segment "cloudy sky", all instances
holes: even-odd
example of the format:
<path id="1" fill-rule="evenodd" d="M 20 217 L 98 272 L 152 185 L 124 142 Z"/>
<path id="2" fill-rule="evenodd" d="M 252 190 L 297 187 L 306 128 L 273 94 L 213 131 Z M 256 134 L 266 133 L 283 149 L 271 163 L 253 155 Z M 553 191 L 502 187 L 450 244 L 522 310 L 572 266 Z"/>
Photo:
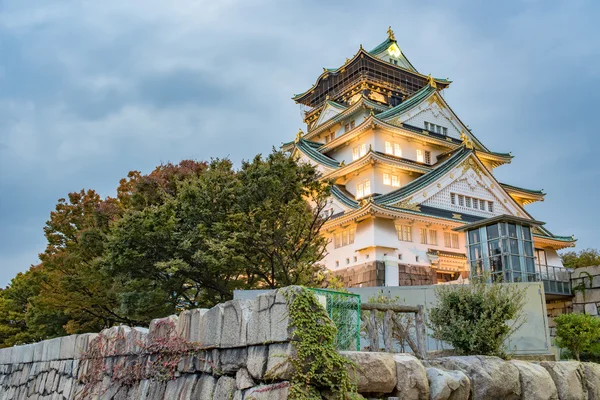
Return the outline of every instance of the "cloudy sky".
<path id="1" fill-rule="evenodd" d="M 236 161 L 269 151 L 272 146 L 292 139 L 302 123 L 300 109 L 289 97 L 309 88 L 324 67 L 338 67 L 363 44 L 368 50 L 385 39 L 388 25 L 392 25 L 401 48 L 419 71 L 455 81 L 445 95 L 452 107 L 490 149 L 514 154 L 513 164 L 496 169 L 500 181 L 548 192 L 547 200 L 527 208 L 555 234 L 577 235 L 579 248 L 600 247 L 599 187 L 600 103 L 600 3 L 593 1 L 532 0 L 493 2 L 468 1 L 359 1 L 149 0 L 66 1 L 0 0 L 0 286 L 5 286 L 16 272 L 28 269 L 45 246 L 42 228 L 58 198 L 81 188 L 93 188 L 105 196 L 114 194 L 118 181 L 131 170 L 147 172 L 162 162 L 227 156 Z"/>

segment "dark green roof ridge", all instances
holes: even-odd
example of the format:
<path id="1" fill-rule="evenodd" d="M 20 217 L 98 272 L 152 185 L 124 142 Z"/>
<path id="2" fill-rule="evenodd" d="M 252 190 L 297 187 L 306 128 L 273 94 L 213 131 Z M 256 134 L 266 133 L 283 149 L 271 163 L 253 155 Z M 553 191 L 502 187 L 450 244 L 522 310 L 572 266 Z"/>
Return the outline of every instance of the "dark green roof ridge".
<path id="1" fill-rule="evenodd" d="M 395 116 L 417 105 L 436 91 L 436 89 L 429 85 L 426 85 L 407 99 L 398 105 L 392 108 L 381 113 L 377 114 L 377 118 L 382 119 L 390 118 Z"/>
<path id="2" fill-rule="evenodd" d="M 544 190 L 538 190 L 528 189 L 500 182 L 501 185 L 506 188 L 513 189 L 537 195 L 544 195 L 546 194 L 542 191 Z"/>
<path id="3" fill-rule="evenodd" d="M 324 165 L 331 168 L 339 168 L 339 163 L 333 159 L 321 153 L 315 149 L 316 142 L 309 141 L 301 139 L 295 144 L 297 149 L 317 163 Z"/>

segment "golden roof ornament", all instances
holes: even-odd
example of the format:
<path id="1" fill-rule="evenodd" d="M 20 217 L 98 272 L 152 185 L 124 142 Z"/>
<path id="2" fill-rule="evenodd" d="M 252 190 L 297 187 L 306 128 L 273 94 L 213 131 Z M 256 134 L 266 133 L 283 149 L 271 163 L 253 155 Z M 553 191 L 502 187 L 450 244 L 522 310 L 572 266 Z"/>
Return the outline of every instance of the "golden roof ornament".
<path id="1" fill-rule="evenodd" d="M 299 130 L 296 135 L 295 142 L 296 143 L 298 143 L 301 139 L 304 133 L 302 130 L 303 129 L 299 129 Z"/>
<path id="2" fill-rule="evenodd" d="M 428 76 L 428 83 L 431 87 L 436 88 L 437 88 L 437 85 L 434 78 L 430 76 L 432 75 L 430 73 Z"/>
<path id="3" fill-rule="evenodd" d="M 391 40 L 396 41 L 394 33 L 392 29 L 391 30 L 391 26 L 390 25 L 387 31 L 388 37 Z"/>
<path id="4" fill-rule="evenodd" d="M 460 139 L 461 139 L 464 146 L 468 149 L 472 149 L 474 148 L 472 140 L 465 134 L 464 130 L 462 131 L 461 132 Z"/>

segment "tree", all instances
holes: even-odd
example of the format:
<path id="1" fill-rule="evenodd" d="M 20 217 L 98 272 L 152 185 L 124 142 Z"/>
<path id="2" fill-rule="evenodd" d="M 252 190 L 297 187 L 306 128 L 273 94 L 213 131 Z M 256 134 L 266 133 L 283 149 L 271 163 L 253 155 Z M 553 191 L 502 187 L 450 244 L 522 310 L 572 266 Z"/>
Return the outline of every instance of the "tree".
<path id="1" fill-rule="evenodd" d="M 585 314 L 562 314 L 554 319 L 556 326 L 556 342 L 558 346 L 568 349 L 575 357 L 579 362 L 581 353 L 590 351 L 595 344 L 600 340 L 600 318 Z"/>
<path id="2" fill-rule="evenodd" d="M 179 182 L 174 195 L 161 204 L 129 212 L 119 221 L 115 223 L 107 244 L 106 271 L 115 278 L 115 291 L 119 293 L 120 310 L 131 318 L 148 320 L 184 309 L 207 307 L 232 298 L 234 289 L 273 288 L 295 284 L 316 284 L 321 268 L 317 263 L 323 256 L 327 242 L 318 232 L 326 219 L 322 215 L 327 202 L 328 185 L 320 182 L 315 168 L 307 165 L 299 165 L 290 157 L 276 150 L 264 159 L 258 155 L 252 162 L 244 162 L 240 171 L 235 172 L 229 160 L 213 160 L 201 174 Z"/>
<path id="3" fill-rule="evenodd" d="M 429 326 L 433 331 L 433 337 L 451 344 L 458 353 L 470 355 L 487 355 L 504 356 L 505 343 L 507 338 L 520 327 L 525 320 L 523 309 L 525 298 L 525 289 L 520 288 L 516 285 L 497 283 L 487 284 L 480 280 L 475 280 L 471 284 L 455 285 L 443 285 L 436 287 L 437 303 L 429 312 Z"/>
<path id="4" fill-rule="evenodd" d="M 600 252 L 595 249 L 588 248 L 578 251 L 580 252 L 570 251 L 562 254 L 561 257 L 563 265 L 568 268 L 579 268 L 583 267 L 600 265 Z"/>

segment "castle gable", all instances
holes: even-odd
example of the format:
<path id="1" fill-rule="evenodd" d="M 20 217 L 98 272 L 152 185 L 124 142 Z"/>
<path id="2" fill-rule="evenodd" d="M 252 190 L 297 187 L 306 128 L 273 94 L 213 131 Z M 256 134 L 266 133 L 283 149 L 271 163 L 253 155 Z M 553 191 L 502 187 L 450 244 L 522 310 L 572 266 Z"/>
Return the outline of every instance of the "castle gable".
<path id="1" fill-rule="evenodd" d="M 325 105 L 323 110 L 320 115 L 317 121 L 312 128 L 315 128 L 328 121 L 345 110 L 346 110 L 346 107 L 336 103 L 328 101 Z"/>
<path id="2" fill-rule="evenodd" d="M 424 205 L 456 212 L 456 214 L 469 214 L 487 218 L 504 214 L 527 218 L 529 217 L 520 205 L 514 201 L 489 172 L 481 164 L 473 154 L 438 177 L 434 181 L 430 181 L 411 194 L 410 198 L 399 199 L 396 206 L 417 205 Z"/>

